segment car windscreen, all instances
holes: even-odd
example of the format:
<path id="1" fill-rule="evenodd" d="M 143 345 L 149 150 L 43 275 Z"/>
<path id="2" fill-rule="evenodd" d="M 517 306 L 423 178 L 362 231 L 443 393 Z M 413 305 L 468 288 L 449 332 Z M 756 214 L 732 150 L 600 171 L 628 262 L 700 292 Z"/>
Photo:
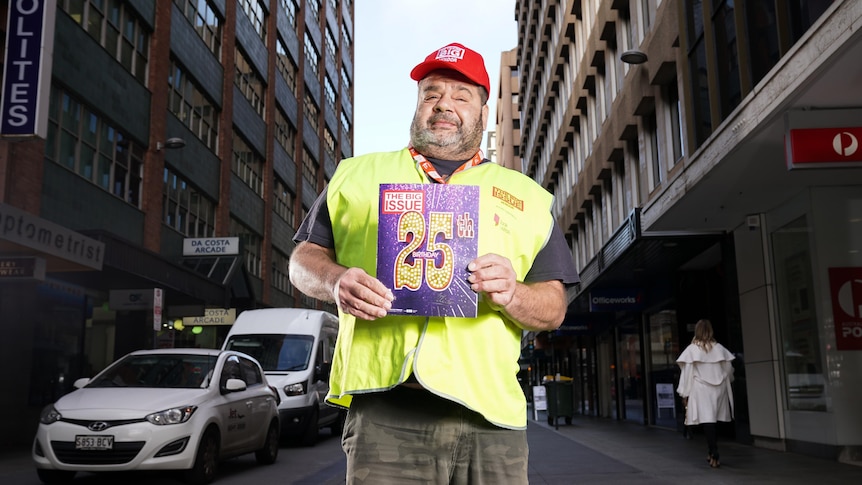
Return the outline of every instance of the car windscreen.
<path id="1" fill-rule="evenodd" d="M 149 354 L 145 355 L 133 355 L 125 357 L 108 368 L 89 383 L 87 387 L 137 387 L 160 388 L 199 388 L 208 386 L 211 373 L 216 364 L 216 356 L 185 354 Z"/>
<path id="2" fill-rule="evenodd" d="M 257 359 L 265 372 L 277 371 L 297 371 L 307 369 L 310 359 L 313 343 L 313 337 L 306 335 L 260 334 L 248 334 L 230 336 L 225 348 L 245 353 Z"/>

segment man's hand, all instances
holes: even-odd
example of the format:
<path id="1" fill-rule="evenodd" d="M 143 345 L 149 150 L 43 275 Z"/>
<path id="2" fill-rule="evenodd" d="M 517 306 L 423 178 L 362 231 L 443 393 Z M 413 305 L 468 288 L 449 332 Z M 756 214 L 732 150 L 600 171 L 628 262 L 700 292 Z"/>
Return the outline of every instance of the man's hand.
<path id="1" fill-rule="evenodd" d="M 333 296 L 339 308 L 344 312 L 364 320 L 373 320 L 385 317 L 392 306 L 391 302 L 395 299 L 392 291 L 387 288 L 377 279 L 367 274 L 364 270 L 355 267 L 346 269 L 338 278 L 333 289 Z"/>
<path id="2" fill-rule="evenodd" d="M 288 268 L 292 284 L 305 294 L 322 301 L 333 302 L 344 312 L 365 320 L 372 320 L 386 316 L 394 297 L 393 293 L 378 280 L 359 268 L 348 268 L 336 262 L 334 250 L 309 242 L 300 242 L 293 251 Z"/>
<path id="3" fill-rule="evenodd" d="M 564 319 L 567 305 L 565 288 L 561 282 L 556 280 L 531 283 L 527 284 L 519 282 L 510 260 L 500 255 L 491 253 L 481 256 L 470 262 L 467 268 L 471 273 L 468 279 L 472 290 L 481 293 L 491 308 L 504 314 L 523 329 L 540 331 L 557 329 Z"/>
<path id="4" fill-rule="evenodd" d="M 507 306 L 511 302 L 514 295 L 517 281 L 515 272 L 509 259 L 494 253 L 490 253 L 479 257 L 470 262 L 467 269 L 472 273 L 468 278 L 472 290 L 478 293 L 485 293 L 487 303 L 494 309 L 499 311 Z"/>

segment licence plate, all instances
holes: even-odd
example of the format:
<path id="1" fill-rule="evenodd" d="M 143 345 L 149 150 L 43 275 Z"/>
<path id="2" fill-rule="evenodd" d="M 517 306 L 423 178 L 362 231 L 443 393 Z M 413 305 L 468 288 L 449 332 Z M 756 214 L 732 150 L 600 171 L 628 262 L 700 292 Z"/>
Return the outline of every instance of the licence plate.
<path id="1" fill-rule="evenodd" d="M 82 435 L 77 435 L 75 438 L 75 448 L 78 450 L 113 450 L 114 436 Z"/>

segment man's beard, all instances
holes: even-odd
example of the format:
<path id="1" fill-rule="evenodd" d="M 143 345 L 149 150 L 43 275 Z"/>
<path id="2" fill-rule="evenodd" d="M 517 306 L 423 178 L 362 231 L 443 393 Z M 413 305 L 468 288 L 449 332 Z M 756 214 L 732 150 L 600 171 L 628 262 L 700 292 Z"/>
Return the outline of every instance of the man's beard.
<path id="1" fill-rule="evenodd" d="M 444 120 L 456 123 L 458 129 L 453 133 L 441 134 L 435 133 L 430 127 L 421 127 L 418 113 L 411 122 L 410 135 L 411 143 L 414 148 L 425 156 L 447 160 L 456 160 L 469 158 L 480 149 L 483 132 L 481 118 L 477 118 L 476 122 L 471 129 L 465 131 L 463 125 L 459 124 L 456 120 L 452 120 L 441 114 L 434 114 L 425 124 L 429 125 L 439 120 Z"/>

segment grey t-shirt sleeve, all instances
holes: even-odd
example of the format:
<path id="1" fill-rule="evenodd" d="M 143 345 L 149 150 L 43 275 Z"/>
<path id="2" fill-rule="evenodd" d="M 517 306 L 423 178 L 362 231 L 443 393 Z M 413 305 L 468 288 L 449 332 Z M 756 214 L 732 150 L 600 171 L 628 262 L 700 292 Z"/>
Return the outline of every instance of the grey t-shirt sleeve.
<path id="1" fill-rule="evenodd" d="M 308 213 L 293 237 L 294 242 L 298 243 L 304 241 L 311 242 L 327 248 L 334 248 L 334 236 L 328 211 L 327 200 L 327 190 L 325 187 L 313 204 Z"/>

